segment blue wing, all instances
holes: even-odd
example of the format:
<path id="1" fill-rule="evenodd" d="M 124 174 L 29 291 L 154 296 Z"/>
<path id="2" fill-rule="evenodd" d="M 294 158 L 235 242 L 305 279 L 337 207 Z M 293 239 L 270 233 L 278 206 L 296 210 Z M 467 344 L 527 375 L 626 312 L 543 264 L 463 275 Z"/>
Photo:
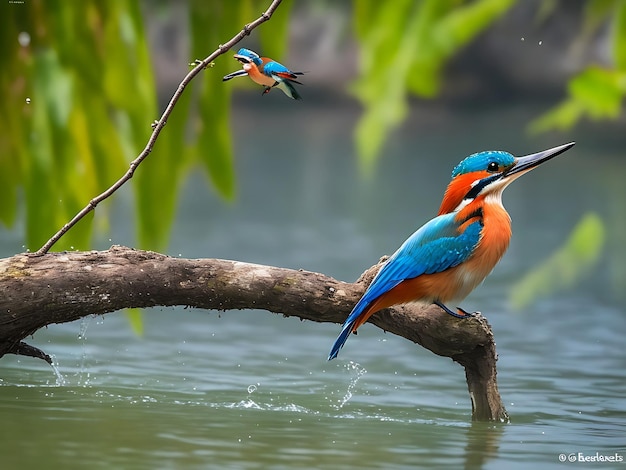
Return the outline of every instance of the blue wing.
<path id="1" fill-rule="evenodd" d="M 444 271 L 465 261 L 472 253 L 478 242 L 482 226 L 480 222 L 475 222 L 468 226 L 462 234 L 458 233 L 459 223 L 454 220 L 456 214 L 452 213 L 439 216 L 431 220 L 411 235 L 395 253 L 388 260 L 371 283 L 362 300 L 368 303 L 395 287 L 404 280 L 414 278 L 424 274 L 431 274 Z"/>
<path id="2" fill-rule="evenodd" d="M 345 322 L 341 332 L 334 345 L 329 356 L 329 360 L 335 358 L 347 339 L 357 319 L 370 303 L 399 284 L 404 280 L 414 278 L 424 274 L 431 274 L 444 271 L 462 263 L 472 254 L 479 240 L 482 224 L 478 221 L 471 224 L 460 234 L 458 230 L 460 224 L 454 220 L 456 213 L 449 213 L 437 217 L 428 222 L 409 237 L 395 253 L 390 257 L 377 274 L 363 296 L 355 306 Z"/>
<path id="3" fill-rule="evenodd" d="M 290 70 L 283 65 L 277 62 L 272 61 L 264 64 L 263 71 L 266 75 L 271 76 L 274 74 L 283 73 L 291 73 Z"/>
<path id="4" fill-rule="evenodd" d="M 281 81 L 288 80 L 300 84 L 302 84 L 296 80 L 298 75 L 302 75 L 302 72 L 293 72 L 283 65 L 273 61 L 271 61 L 264 64 L 262 68 L 262 72 L 267 76 L 272 78 L 278 82 L 283 82 Z"/>

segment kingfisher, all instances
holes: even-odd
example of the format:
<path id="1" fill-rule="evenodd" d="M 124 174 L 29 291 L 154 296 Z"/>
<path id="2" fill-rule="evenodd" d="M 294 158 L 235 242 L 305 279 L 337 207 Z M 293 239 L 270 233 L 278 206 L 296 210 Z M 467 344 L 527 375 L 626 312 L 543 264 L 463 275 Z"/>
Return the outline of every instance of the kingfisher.
<path id="1" fill-rule="evenodd" d="M 350 334 L 354 332 L 376 312 L 395 305 L 413 302 L 435 304 L 453 317 L 466 318 L 474 315 L 458 307 L 453 311 L 446 304 L 462 300 L 489 274 L 508 248 L 511 235 L 511 218 L 502 205 L 501 197 L 505 188 L 520 176 L 573 147 L 575 142 L 563 145 L 519 158 L 505 151 L 486 151 L 473 154 L 461 161 L 452 171 L 452 178 L 446 190 L 437 215 L 412 234 L 383 265 L 347 318 L 330 352 L 328 360 L 335 359 Z"/>
<path id="2" fill-rule="evenodd" d="M 296 100 L 302 99 L 293 84 L 303 85 L 297 79 L 299 75 L 303 75 L 303 72 L 293 72 L 283 65 L 266 57 L 260 57 L 256 52 L 242 47 L 233 57 L 242 63 L 244 69 L 229 74 L 223 77 L 223 81 L 227 81 L 233 78 L 241 76 L 249 76 L 254 82 L 264 86 L 263 95 L 269 93 L 273 87 L 278 87 L 289 97 Z"/>

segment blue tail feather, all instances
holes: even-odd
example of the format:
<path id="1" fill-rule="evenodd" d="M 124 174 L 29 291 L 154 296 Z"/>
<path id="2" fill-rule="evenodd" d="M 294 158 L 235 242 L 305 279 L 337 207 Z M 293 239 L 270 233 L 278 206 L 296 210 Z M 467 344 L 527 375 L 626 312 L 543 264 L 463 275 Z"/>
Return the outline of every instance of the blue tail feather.
<path id="1" fill-rule="evenodd" d="M 346 321 L 343 326 L 342 330 L 331 349 L 328 359 L 329 361 L 337 357 L 339 350 L 343 347 L 349 336 L 352 331 L 352 328 L 354 324 L 354 321 Z"/>
<path id="2" fill-rule="evenodd" d="M 344 323 L 342 329 L 331 350 L 328 360 L 331 360 L 337 357 L 339 351 L 343 346 L 347 340 L 355 324 L 360 316 L 370 303 L 369 299 L 365 294 L 356 304 Z"/>

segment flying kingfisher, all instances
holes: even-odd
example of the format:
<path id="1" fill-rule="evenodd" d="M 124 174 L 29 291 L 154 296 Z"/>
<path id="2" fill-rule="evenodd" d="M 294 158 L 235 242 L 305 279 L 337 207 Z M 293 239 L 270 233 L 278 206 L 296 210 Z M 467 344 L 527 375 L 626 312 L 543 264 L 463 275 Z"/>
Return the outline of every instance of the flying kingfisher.
<path id="1" fill-rule="evenodd" d="M 273 87 L 278 87 L 289 97 L 296 100 L 302 99 L 293 84 L 303 85 L 297 79 L 299 75 L 303 75 L 303 72 L 293 72 L 283 65 L 266 57 L 261 57 L 255 52 L 245 48 L 241 48 L 233 57 L 242 63 L 244 69 L 229 74 L 223 77 L 223 81 L 227 81 L 233 78 L 248 75 L 254 82 L 264 86 L 263 95 L 269 93 Z"/>
<path id="2" fill-rule="evenodd" d="M 573 147 L 575 142 L 563 145 L 523 157 L 516 157 L 505 151 L 486 151 L 470 155 L 459 163 L 452 171 L 452 179 L 446 190 L 437 216 L 413 233 L 385 263 L 376 275 L 364 294 L 352 310 L 330 352 L 329 360 L 334 359 L 345 343 L 350 333 L 354 332 L 376 312 L 391 306 L 411 302 L 434 303 L 454 317 L 465 318 L 473 316 L 458 306 L 456 313 L 445 304 L 462 300 L 489 274 L 508 248 L 511 232 L 511 218 L 502 205 L 501 197 L 504 190 L 514 180 L 541 164 Z"/>

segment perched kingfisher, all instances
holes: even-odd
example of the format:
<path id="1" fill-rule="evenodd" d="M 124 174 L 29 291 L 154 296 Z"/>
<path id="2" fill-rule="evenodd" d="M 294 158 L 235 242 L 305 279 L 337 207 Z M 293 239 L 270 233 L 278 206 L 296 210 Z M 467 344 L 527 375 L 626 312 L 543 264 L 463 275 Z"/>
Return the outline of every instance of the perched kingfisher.
<path id="1" fill-rule="evenodd" d="M 505 151 L 486 151 L 471 155 L 459 163 L 452 171 L 452 179 L 446 190 L 437 216 L 413 233 L 385 263 L 376 275 L 364 294 L 352 310 L 330 352 L 329 360 L 334 359 L 345 343 L 350 333 L 354 332 L 376 312 L 390 306 L 411 302 L 434 303 L 454 317 L 465 318 L 473 315 L 458 307 L 456 312 L 447 307 L 447 303 L 463 300 L 489 274 L 508 248 L 511 232 L 511 218 L 502 205 L 501 197 L 504 190 L 514 180 L 541 164 L 573 147 L 575 143 L 571 142 L 548 150 L 517 158 Z"/>
<path id="2" fill-rule="evenodd" d="M 299 75 L 303 75 L 303 72 L 293 72 L 283 65 L 266 57 L 260 57 L 256 52 L 242 48 L 233 56 L 243 64 L 243 70 L 236 71 L 223 77 L 223 81 L 227 81 L 233 78 L 241 76 L 249 76 L 254 82 L 264 86 L 263 95 L 269 93 L 273 87 L 278 87 L 289 97 L 296 100 L 302 99 L 293 84 L 303 85 L 297 79 Z"/>

